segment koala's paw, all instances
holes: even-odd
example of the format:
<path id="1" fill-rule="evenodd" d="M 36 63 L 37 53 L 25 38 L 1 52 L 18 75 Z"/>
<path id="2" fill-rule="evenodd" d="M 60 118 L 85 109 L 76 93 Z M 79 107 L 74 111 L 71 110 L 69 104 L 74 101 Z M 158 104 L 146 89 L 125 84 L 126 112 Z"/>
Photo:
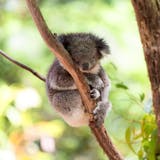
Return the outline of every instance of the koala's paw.
<path id="1" fill-rule="evenodd" d="M 95 88 L 91 90 L 90 93 L 91 98 L 96 100 L 97 99 L 100 97 L 100 92 L 96 89 Z"/>
<path id="2" fill-rule="evenodd" d="M 93 111 L 93 113 L 94 119 L 96 124 L 94 124 L 98 127 L 104 123 L 104 121 L 106 114 L 107 111 L 110 107 L 110 103 L 109 102 L 105 103 L 101 102 L 98 102 L 96 107 Z"/>
<path id="3" fill-rule="evenodd" d="M 91 75 L 88 75 L 86 78 L 87 83 L 93 88 L 95 88 L 99 90 L 103 88 L 104 88 L 105 84 L 104 86 L 104 83 L 100 77 L 93 75 L 95 76 Z"/>
<path id="4" fill-rule="evenodd" d="M 96 89 L 100 89 L 104 88 L 104 84 L 102 80 L 101 79 L 97 81 L 94 85 L 94 86 Z"/>
<path id="5" fill-rule="evenodd" d="M 96 89 L 100 90 L 100 89 L 104 88 L 104 84 L 102 80 L 100 79 L 96 80 L 98 81 L 89 82 L 89 85 Z"/>

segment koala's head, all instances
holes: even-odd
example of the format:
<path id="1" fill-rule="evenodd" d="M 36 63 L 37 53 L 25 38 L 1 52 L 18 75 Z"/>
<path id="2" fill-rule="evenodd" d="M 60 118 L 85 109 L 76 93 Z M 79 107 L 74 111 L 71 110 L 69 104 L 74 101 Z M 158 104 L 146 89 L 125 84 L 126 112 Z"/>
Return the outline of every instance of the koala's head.
<path id="1" fill-rule="evenodd" d="M 63 45 L 64 47 L 70 54 L 77 67 L 83 72 L 92 73 L 97 73 L 99 70 L 100 64 L 99 66 L 99 61 L 106 53 L 106 55 L 109 54 L 109 47 L 104 41 L 104 40 L 92 34 L 88 33 L 73 33 L 71 34 L 63 34 L 58 37 L 60 41 Z"/>

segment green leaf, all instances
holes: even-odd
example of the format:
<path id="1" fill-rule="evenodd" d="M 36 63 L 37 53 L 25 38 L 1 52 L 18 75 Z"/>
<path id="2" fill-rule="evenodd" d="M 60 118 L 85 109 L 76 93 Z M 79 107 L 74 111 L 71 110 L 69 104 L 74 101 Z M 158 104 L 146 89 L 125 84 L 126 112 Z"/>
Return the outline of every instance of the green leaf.
<path id="1" fill-rule="evenodd" d="M 126 141 L 129 147 L 132 151 L 133 153 L 137 154 L 134 149 L 132 145 L 132 139 L 131 141 L 132 137 L 132 131 L 131 127 L 130 127 L 126 129 L 125 136 Z"/>
<path id="2" fill-rule="evenodd" d="M 124 89 L 127 90 L 128 88 L 122 81 L 121 83 L 117 83 L 116 86 L 118 88 Z"/>
<path id="3" fill-rule="evenodd" d="M 140 149 L 137 154 L 140 160 L 141 159 L 143 158 L 143 148 L 140 148 Z"/>
<path id="4" fill-rule="evenodd" d="M 110 65 L 116 70 L 117 70 L 117 66 L 113 63 L 111 61 Z"/>
<path id="5" fill-rule="evenodd" d="M 155 130 L 152 132 L 151 139 L 149 144 L 148 155 L 148 160 L 155 160 L 156 158 L 155 153 L 156 155 L 156 151 L 154 150 L 156 150 L 157 136 L 157 130 Z"/>
<path id="6" fill-rule="evenodd" d="M 143 93 L 141 94 L 140 95 L 140 101 L 142 102 L 144 100 L 145 96 L 145 94 Z"/>

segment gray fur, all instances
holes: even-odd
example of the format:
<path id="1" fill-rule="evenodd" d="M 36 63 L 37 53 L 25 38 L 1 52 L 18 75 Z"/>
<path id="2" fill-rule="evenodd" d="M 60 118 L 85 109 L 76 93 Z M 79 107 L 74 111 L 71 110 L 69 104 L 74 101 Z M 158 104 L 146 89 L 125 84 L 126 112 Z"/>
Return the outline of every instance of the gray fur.
<path id="1" fill-rule="evenodd" d="M 103 69 L 100 65 L 99 60 L 103 57 L 102 52 L 109 55 L 109 49 L 108 45 L 104 41 L 104 40 L 97 37 L 91 34 L 85 33 L 76 33 L 72 34 L 63 34 L 57 37 L 69 53 L 75 64 L 84 74 L 89 85 L 91 89 L 91 98 L 98 100 L 97 106 L 93 112 L 94 115 L 97 122 L 97 126 L 103 123 L 105 118 L 106 112 L 109 107 L 108 97 L 109 87 L 109 81 Z M 72 77 L 70 75 L 62 66 L 57 59 L 56 59 L 49 70 L 46 83 L 47 91 L 49 98 L 49 100 L 54 108 L 55 108 L 61 117 L 70 125 L 76 127 L 88 124 L 89 120 L 89 115 L 85 111 L 79 92 L 77 89 Z"/>

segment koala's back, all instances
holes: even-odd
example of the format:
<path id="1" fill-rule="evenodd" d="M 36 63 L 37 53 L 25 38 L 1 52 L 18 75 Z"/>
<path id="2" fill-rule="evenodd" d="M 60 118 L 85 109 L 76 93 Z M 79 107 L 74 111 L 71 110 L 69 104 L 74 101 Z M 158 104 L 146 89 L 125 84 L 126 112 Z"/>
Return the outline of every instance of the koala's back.
<path id="1" fill-rule="evenodd" d="M 73 79 L 67 71 L 62 67 L 57 59 L 56 58 L 54 62 L 51 66 L 48 73 L 47 78 L 47 87 L 57 90 L 61 90 L 76 89 L 75 83 L 74 83 Z"/>

